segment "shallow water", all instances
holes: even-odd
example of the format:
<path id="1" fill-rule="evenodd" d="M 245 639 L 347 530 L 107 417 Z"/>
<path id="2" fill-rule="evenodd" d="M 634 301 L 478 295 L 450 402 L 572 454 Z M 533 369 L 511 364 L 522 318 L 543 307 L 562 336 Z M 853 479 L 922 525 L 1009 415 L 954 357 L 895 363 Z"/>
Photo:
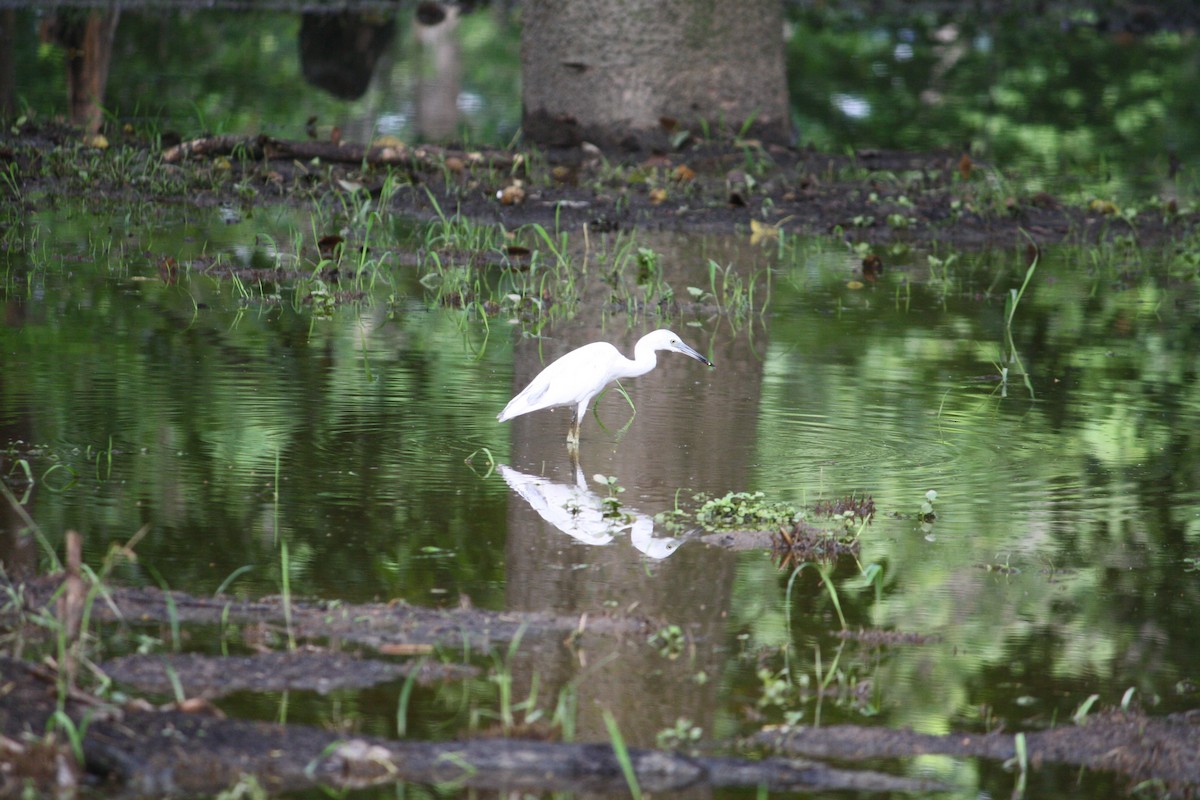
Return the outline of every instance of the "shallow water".
<path id="1" fill-rule="evenodd" d="M 605 338 L 625 349 L 660 320 L 587 309 L 529 339 L 501 316 L 483 323 L 431 303 L 405 267 L 365 300 L 318 313 L 284 289 L 256 292 L 184 268 L 172 284 L 161 279 L 160 258 L 254 264 L 297 223 L 286 211 L 231 225 L 219 212 L 159 222 L 150 233 L 106 245 L 70 211 L 40 214 L 37 251 L 8 254 L 1 333 L 0 419 L 5 471 L 52 546 L 71 527 L 84 532 L 89 564 L 146 525 L 137 565 L 121 565 L 117 578 L 196 592 L 257 596 L 282 590 L 279 539 L 287 538 L 291 591 L 313 597 L 577 613 L 637 612 L 662 628 L 654 646 L 626 641 L 609 654 L 540 648 L 513 656 L 522 698 L 535 674 L 543 699 L 576 685 L 580 739 L 607 739 L 599 708 L 613 708 L 629 741 L 653 746 L 657 733 L 686 717 L 712 739 L 746 733 L 764 721 L 868 722 L 927 731 L 1037 727 L 1065 720 L 1093 693 L 1109 708 L 1129 691 L 1153 713 L 1195 707 L 1200 642 L 1191 623 L 1200 608 L 1200 538 L 1196 298 L 1192 284 L 1164 278 L 1163 254 L 1140 252 L 1142 272 L 1129 273 L 1126 250 L 1048 249 L 1014 314 L 1011 333 L 1020 364 L 1004 360 L 1006 288 L 1019 286 L 1026 266 L 1017 254 L 964 254 L 949 272 L 926 269 L 924 254 L 900 249 L 879 283 L 858 287 L 853 261 L 837 243 L 792 241 L 787 249 L 750 247 L 745 240 L 640 234 L 638 244 L 659 252 L 677 296 L 710 285 L 704 263 L 731 264 L 770 298 L 762 314 L 684 316 L 667 321 L 717 366 L 663 353 L 657 370 L 625 383 L 637 411 L 613 391 L 585 422 L 577 467 L 564 446 L 568 412 L 540 412 L 500 425 L 494 415 L 546 362 L 584 341 Z M 762 492 L 768 500 L 804 505 L 849 496 L 873 497 L 878 513 L 860 533 L 861 555 L 830 574 L 838 606 L 816 571 L 781 572 L 767 553 L 713 549 L 654 517 L 732 491 Z M 439 738 L 457 735 L 468 722 L 446 688 L 414 695 L 413 730 Z M 395 686 L 341 699 L 362 727 L 386 734 L 394 723 Z M 230 700 L 243 714 L 325 720 L 329 698 Z M 836 693 L 765 703 L 769 673 L 786 665 L 799 682 L 831 677 Z M 6 510 L 6 570 L 37 569 L 38 550 Z M 881 648 L 839 639 L 846 629 L 875 628 L 931 636 L 929 643 Z M 928 760 L 912 769 L 959 780 L 970 769 L 950 760 Z M 1008 790 L 1001 772 L 966 781 L 984 791 Z M 916 512 L 932 489 L 937 521 L 922 524 Z M 626 516 L 615 524 L 602 513 L 612 493 Z"/>

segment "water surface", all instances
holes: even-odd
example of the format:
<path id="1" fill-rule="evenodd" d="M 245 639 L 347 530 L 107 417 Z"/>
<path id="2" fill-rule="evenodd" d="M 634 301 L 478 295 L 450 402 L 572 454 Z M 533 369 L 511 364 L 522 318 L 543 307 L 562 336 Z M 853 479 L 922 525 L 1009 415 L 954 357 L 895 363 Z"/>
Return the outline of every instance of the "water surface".
<path id="1" fill-rule="evenodd" d="M 649 744 L 684 717 L 714 739 L 751 731 L 764 721 L 872 723 L 935 732 L 1060 724 L 1094 693 L 1108 707 L 1131 695 L 1154 713 L 1193 707 L 1200 646 L 1192 621 L 1200 606 L 1194 559 L 1200 556 L 1196 299 L 1192 284 L 1166 278 L 1165 254 L 1141 253 L 1142 272 L 1124 270 L 1124 250 L 1047 249 L 1008 327 L 1003 297 L 1026 273 L 1020 253 L 963 254 L 950 272 L 927 269 L 923 253 L 898 250 L 880 282 L 863 285 L 842 246 L 813 240 L 753 248 L 745 239 L 639 234 L 638 244 L 659 252 L 676 293 L 709 287 L 707 260 L 733 267 L 770 297 L 764 313 L 629 317 L 600 303 L 529 337 L 502 315 L 487 321 L 432 303 L 408 267 L 396 267 L 373 295 L 319 312 L 284 286 L 253 291 L 187 268 L 164 282 L 160 258 L 252 264 L 289 239 L 290 211 L 231 224 L 217 211 L 161 221 L 134 243 L 100 239 L 70 211 L 39 214 L 39 250 L 9 253 L 5 274 L 0 415 L 6 473 L 52 546 L 69 528 L 84 531 L 89 564 L 147 525 L 137 564 L 122 564 L 117 578 L 205 594 L 218 589 L 250 598 L 282 590 L 279 540 L 287 539 L 292 592 L 340 601 L 385 600 L 578 614 L 637 613 L 661 628 L 654 645 L 626 642 L 614 654 L 541 649 L 517 656 L 521 683 L 536 675 L 544 698 L 571 684 L 579 691 L 579 738 L 606 739 L 599 708 L 613 708 L 631 742 Z M 840 639 L 843 624 L 817 571 L 781 572 L 768 554 L 710 548 L 660 515 L 735 490 L 798 506 L 850 496 L 873 498 L 878 514 L 860 531 L 861 555 L 830 574 L 847 627 L 929 636 L 926 644 L 882 648 Z M 577 464 L 565 447 L 568 412 L 540 412 L 500 425 L 494 415 L 546 362 L 586 340 L 607 339 L 628 352 L 641 333 L 668 323 L 717 365 L 663 353 L 656 371 L 625 383 L 637 412 L 616 391 L 604 395 L 584 424 Z M 810 691 L 773 704 L 766 686 L 786 667 L 800 684 L 831 676 L 837 690 L 819 703 Z M 6 570 L 37 570 L 39 550 L 6 511 Z M 446 738 L 446 696 L 421 690 L 415 729 Z M 366 727 L 387 734 L 395 714 L 390 700 L 379 719 L 363 709 Z M 961 779 L 959 765 L 935 760 L 912 768 Z M 317 701 L 291 703 L 292 720 L 325 713 Z M 917 518 L 928 491 L 936 490 L 935 522 Z M 989 792 L 1008 786 L 1002 774 L 970 779 Z M 609 496 L 618 497 L 623 517 L 604 517 Z"/>

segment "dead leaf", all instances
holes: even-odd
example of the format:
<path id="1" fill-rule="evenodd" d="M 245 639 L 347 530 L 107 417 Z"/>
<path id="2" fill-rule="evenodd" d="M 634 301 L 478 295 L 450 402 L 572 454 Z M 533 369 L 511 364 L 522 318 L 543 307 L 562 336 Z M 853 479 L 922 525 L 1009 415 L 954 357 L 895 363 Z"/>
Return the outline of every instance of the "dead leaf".
<path id="1" fill-rule="evenodd" d="M 660 204 L 667 199 L 667 191 L 661 187 L 653 189 L 649 192 L 649 200 L 651 204 L 656 205 Z"/>
<path id="2" fill-rule="evenodd" d="M 1114 215 L 1119 213 L 1119 208 L 1115 203 L 1106 200 L 1094 199 L 1089 204 L 1089 209 L 1094 212 L 1106 215 Z"/>
<path id="3" fill-rule="evenodd" d="M 751 219 L 750 223 L 751 229 L 751 245 L 754 246 L 764 242 L 773 241 L 778 241 L 784 223 L 791 219 L 790 216 L 784 218 L 774 225 L 769 224 L 756 219 Z"/>
<path id="4" fill-rule="evenodd" d="M 445 159 L 445 167 L 451 172 L 455 174 L 461 174 L 465 168 L 465 164 L 463 160 L 455 156 L 450 156 Z"/>
<path id="5" fill-rule="evenodd" d="M 688 182 L 694 180 L 697 173 L 685 164 L 679 164 L 672 172 L 672 177 L 679 182 Z"/>
<path id="6" fill-rule="evenodd" d="M 503 205 L 517 205 L 523 202 L 526 194 L 520 181 L 514 181 L 514 183 L 497 192 L 497 197 Z"/>
<path id="7" fill-rule="evenodd" d="M 961 176 L 964 181 L 970 179 L 973 166 L 973 162 L 968 154 L 964 153 L 961 158 L 958 164 L 958 168 Z"/>
<path id="8" fill-rule="evenodd" d="M 430 654 L 434 652 L 434 648 L 432 644 L 414 643 L 384 643 L 378 647 L 378 652 L 385 655 L 419 655 Z"/>
<path id="9" fill-rule="evenodd" d="M 198 697 L 184 699 L 174 706 L 179 712 L 190 714 L 203 714 L 212 716 L 224 720 L 225 716 L 223 712 L 206 699 Z"/>

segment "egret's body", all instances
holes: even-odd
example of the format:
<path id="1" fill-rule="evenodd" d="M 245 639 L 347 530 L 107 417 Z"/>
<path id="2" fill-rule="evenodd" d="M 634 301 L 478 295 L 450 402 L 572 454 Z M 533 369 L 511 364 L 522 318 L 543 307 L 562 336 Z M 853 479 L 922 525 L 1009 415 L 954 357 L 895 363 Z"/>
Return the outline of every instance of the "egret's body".
<path id="1" fill-rule="evenodd" d="M 608 342 L 591 343 L 565 354 L 542 370 L 527 387 L 512 399 L 497 417 L 502 422 L 533 411 L 560 406 L 574 406 L 574 413 L 567 442 L 578 443 L 580 426 L 591 401 L 613 380 L 640 376 L 654 369 L 657 363 L 656 351 L 665 350 L 683 353 L 711 367 L 712 363 L 700 353 L 683 342 L 679 336 L 667 329 L 660 329 L 644 335 L 635 346 L 633 359 L 627 358 Z"/>

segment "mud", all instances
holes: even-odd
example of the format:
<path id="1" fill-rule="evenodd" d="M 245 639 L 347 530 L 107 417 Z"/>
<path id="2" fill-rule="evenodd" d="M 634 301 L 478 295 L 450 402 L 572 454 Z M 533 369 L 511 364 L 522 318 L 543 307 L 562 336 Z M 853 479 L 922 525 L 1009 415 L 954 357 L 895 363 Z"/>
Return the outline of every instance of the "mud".
<path id="1" fill-rule="evenodd" d="M 1200 214 L 1178 210 L 1169 197 L 1158 198 L 1160 210 L 1126 220 L 1117 207 L 1101 198 L 1086 207 L 1073 206 L 1047 192 L 1009 194 L 997 187 L 1008 184 L 1000 166 L 972 162 L 959 152 L 920 153 L 865 151 L 843 156 L 749 142 L 692 142 L 669 154 L 643 151 L 602 154 L 587 147 L 532 153 L 396 145 L 367 147 L 317 142 L 289 142 L 261 137 L 217 137 L 184 143 L 162 154 L 131 134 L 111 146 L 139 151 L 148 172 L 153 166 L 161 183 L 187 187 L 180 197 L 166 196 L 149 181 L 106 182 L 102 170 L 90 176 L 85 192 L 97 202 L 149 202 L 242 208 L 247 185 L 255 190 L 254 203 L 311 204 L 314 190 L 360 187 L 378 197 L 386 181 L 399 174 L 407 187 L 392 194 L 390 211 L 422 218 L 434 216 L 431 195 L 442 209 L 455 209 L 477 221 L 502 223 L 509 230 L 532 223 L 575 231 L 587 223 L 594 232 L 643 228 L 722 233 L 747 232 L 753 219 L 795 233 L 838 236 L 854 243 L 935 242 L 961 248 L 1038 244 L 1094 242 L 1134 234 L 1141 246 L 1174 241 L 1195 232 Z M 63 127 L 27 125 L 0 133 L 0 164 L 15 164 L 20 201 L 31 210 L 74 192 L 72 175 L 54 166 L 79 151 L 79 133 Z M 215 159 L 226 180 L 212 181 Z"/>
<path id="2" fill-rule="evenodd" d="M 99 665 L 103 672 L 117 683 L 143 693 L 171 695 L 177 684 L 187 698 L 214 699 L 237 691 L 274 692 L 305 690 L 325 694 L 336 689 L 363 688 L 410 677 L 419 684 L 462 679 L 477 674 L 479 669 L 469 666 L 431 662 L 400 662 L 361 658 L 342 652 L 330 652 L 311 645 L 294 651 L 265 652 L 250 656 L 208 656 L 198 653 L 134 655 L 106 661 Z"/>
<path id="3" fill-rule="evenodd" d="M 421 683 L 460 679 L 474 668 L 448 663 L 389 660 L 387 654 L 420 655 L 440 646 L 488 649 L 519 635 L 529 647 L 571 647 L 584 637 L 646 637 L 650 621 L 621 615 L 589 621 L 549 614 L 507 614 L 470 609 L 438 610 L 401 605 L 294 604 L 291 613 L 293 635 L 303 644 L 298 649 L 228 657 L 187 654 L 121 657 L 98 665 L 121 688 L 167 697 L 182 690 L 189 700 L 156 707 L 139 698 L 120 705 L 74 690 L 64 693 L 53 669 L 0 657 L 0 745 L 7 768 L 0 771 L 0 795 L 16 796 L 27 778 L 49 792 L 59 780 L 119 797 L 196 796 L 214 793 L 252 777 L 271 792 L 313 787 L 352 788 L 401 781 L 492 790 L 623 792 L 627 782 L 612 746 L 490 737 L 456 742 L 411 742 L 347 735 L 309 727 L 225 719 L 202 700 L 238 691 L 327 691 L 343 687 L 362 687 L 409 677 Z M 846 763 L 937 754 L 1007 761 L 1017 753 L 1015 735 L 971 733 L 937 736 L 839 724 L 827 727 L 766 729 L 740 746 L 775 755 L 755 760 L 634 749 L 629 754 L 642 790 L 656 792 L 759 786 L 788 791 L 844 790 L 927 793 L 954 788 L 867 769 L 834 768 L 812 758 Z M 1200 711 L 1153 719 L 1130 711 L 1095 715 L 1082 724 L 1023 734 L 1030 768 L 1062 763 L 1126 776 L 1131 785 L 1152 780 L 1185 797 L 1200 794 Z M 250 603 L 110 585 L 92 611 L 101 623 L 168 625 L 172 616 L 185 628 L 227 623 L 284 630 L 283 604 L 270 600 Z M 0 611 L 0 626 L 32 643 L 45 628 L 32 621 L 42 612 L 52 613 L 57 580 L 46 578 L 4 589 L 12 601 Z M 83 770 L 75 776 L 64 741 L 46 738 L 48 722 L 65 695 L 64 711 L 82 729 Z M 859 631 L 848 635 L 883 646 L 921 646 L 924 638 L 894 638 L 883 632 Z"/>
<path id="4" fill-rule="evenodd" d="M 1027 762 L 1034 769 L 1053 763 L 1075 765 L 1092 770 L 1114 772 L 1128 777 L 1131 785 L 1145 781 L 1162 782 L 1167 793 L 1193 797 L 1200 794 L 1200 710 L 1153 718 L 1134 712 L 1117 711 L 1088 717 L 1083 725 L 1068 725 L 1045 731 L 1023 733 Z M 818 729 L 809 728 L 762 731 L 753 742 L 779 753 L 804 757 L 861 760 L 935 754 L 1006 761 L 1017 756 L 1016 735 L 1004 733 L 931 735 L 904 730 L 866 729 L 856 726 L 829 726 Z"/>

